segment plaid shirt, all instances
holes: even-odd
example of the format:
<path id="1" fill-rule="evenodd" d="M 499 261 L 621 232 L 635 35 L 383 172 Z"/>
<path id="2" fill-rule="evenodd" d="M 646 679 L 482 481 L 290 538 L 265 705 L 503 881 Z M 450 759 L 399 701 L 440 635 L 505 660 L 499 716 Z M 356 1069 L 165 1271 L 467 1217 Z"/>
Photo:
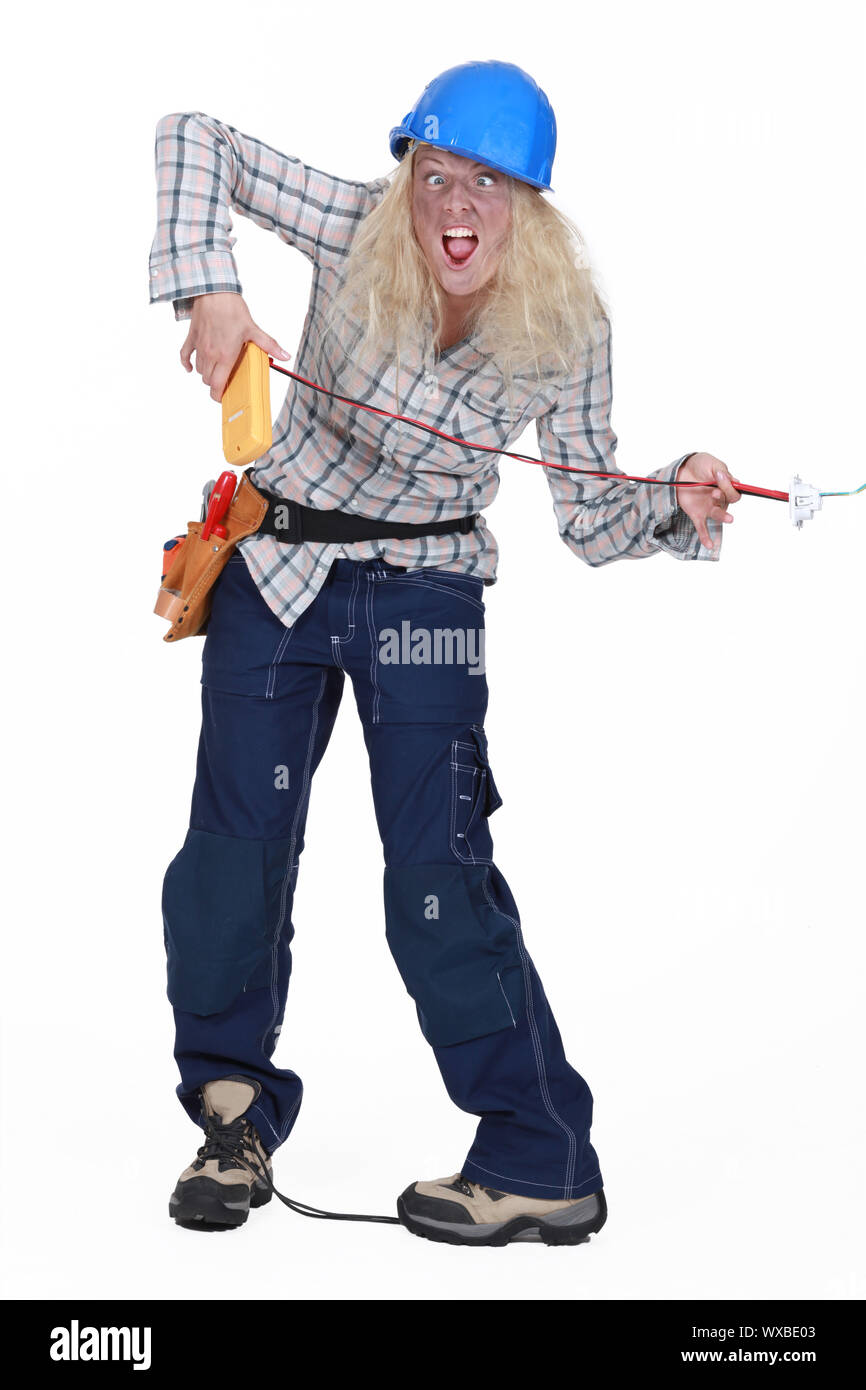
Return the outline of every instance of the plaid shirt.
<path id="1" fill-rule="evenodd" d="M 198 111 L 163 116 L 156 129 L 157 226 L 150 254 L 150 302 L 173 300 L 176 321 L 191 317 L 193 296 L 217 292 L 243 293 L 232 252 L 231 208 L 304 253 L 312 263 L 312 289 L 295 371 L 316 383 L 384 410 L 406 414 L 466 440 L 506 450 L 534 419 L 541 456 L 561 464 L 614 473 L 617 440 L 609 421 L 612 397 L 610 323 L 605 317 L 598 342 L 565 385 L 534 376 L 517 376 L 511 406 L 506 401 L 502 379 L 472 336 L 438 353 L 433 373 L 402 363 L 399 383 L 392 355 L 371 366 L 352 359 L 361 325 L 337 339 L 323 332 L 323 315 L 335 292 L 358 224 L 386 193 L 389 180 L 349 181 L 322 172 Z M 414 523 L 450 519 L 481 511 L 493 501 L 499 487 L 498 454 L 468 449 L 397 421 L 354 408 L 292 381 L 273 429 L 273 446 L 256 462 L 253 483 L 318 510 L 337 509 L 370 518 Z M 702 546 L 692 522 L 677 505 L 675 489 L 586 477 L 545 467 L 561 539 L 590 567 L 666 551 L 680 559 L 719 558 Z M 240 547 L 267 604 L 288 627 L 314 599 L 337 555 L 361 561 L 376 558 L 411 568 L 439 566 L 495 582 L 499 548 L 481 517 L 468 534 L 348 543 L 287 543 L 268 537 L 250 537 Z M 672 481 L 688 454 L 647 476 Z"/>

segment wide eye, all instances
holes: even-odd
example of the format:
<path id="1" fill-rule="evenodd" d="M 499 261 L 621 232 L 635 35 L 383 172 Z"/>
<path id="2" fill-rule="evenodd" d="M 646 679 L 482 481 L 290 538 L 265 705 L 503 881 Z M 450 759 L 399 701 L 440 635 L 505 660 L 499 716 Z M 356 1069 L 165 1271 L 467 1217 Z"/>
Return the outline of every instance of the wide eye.
<path id="1" fill-rule="evenodd" d="M 487 180 L 486 184 L 481 186 L 491 186 L 495 184 L 496 180 L 494 176 L 489 174 L 480 174 L 477 178 Z"/>
<path id="2" fill-rule="evenodd" d="M 425 176 L 424 182 L 429 184 L 431 179 L 443 179 L 443 176 L 441 174 L 433 173 L 431 173 Z"/>

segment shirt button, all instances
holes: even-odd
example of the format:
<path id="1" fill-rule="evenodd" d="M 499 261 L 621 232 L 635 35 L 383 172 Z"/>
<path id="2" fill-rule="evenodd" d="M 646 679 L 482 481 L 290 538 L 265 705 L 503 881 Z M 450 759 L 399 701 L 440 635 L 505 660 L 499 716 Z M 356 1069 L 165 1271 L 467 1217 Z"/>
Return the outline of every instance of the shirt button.
<path id="1" fill-rule="evenodd" d="M 350 504 L 352 508 L 357 508 L 359 504 L 358 503 L 357 499 L 352 499 Z"/>
<path id="2" fill-rule="evenodd" d="M 317 565 L 316 567 L 316 571 L 317 573 L 321 573 L 324 571 L 324 567 L 321 565 Z"/>

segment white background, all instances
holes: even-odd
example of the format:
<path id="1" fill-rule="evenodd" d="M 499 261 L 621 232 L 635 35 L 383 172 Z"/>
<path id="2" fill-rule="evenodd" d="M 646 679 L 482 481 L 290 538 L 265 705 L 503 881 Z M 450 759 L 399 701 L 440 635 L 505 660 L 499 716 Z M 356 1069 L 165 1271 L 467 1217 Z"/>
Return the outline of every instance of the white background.
<path id="1" fill-rule="evenodd" d="M 497 861 L 510 883 L 572 1062 L 590 1083 L 611 1216 L 603 1233 L 583 1247 L 467 1251 L 423 1242 L 396 1228 L 309 1221 L 273 1202 L 233 1235 L 195 1236 L 168 1220 L 168 1196 L 201 1137 L 178 1104 L 160 917 L 161 879 L 186 830 L 198 728 L 200 640 L 169 647 L 153 610 L 162 541 L 197 514 L 201 483 L 222 467 L 219 405 L 178 360 L 187 327 L 148 300 L 147 261 L 155 226 L 154 131 L 163 113 L 199 109 L 340 176 L 369 179 L 393 170 L 386 137 L 433 75 L 462 60 L 493 57 L 521 63 L 550 95 L 560 126 L 553 199 L 582 227 L 612 306 L 616 459 L 624 471 L 646 473 L 695 448 L 717 454 L 744 481 L 786 491 L 794 471 L 825 490 L 854 488 L 866 478 L 862 405 L 864 372 L 863 7 L 845 3 L 566 3 L 483 5 L 175 3 L 39 5 L 14 18 L 4 90 L 7 485 L 4 491 L 7 818 L 2 1101 L 7 1297 L 398 1299 L 863 1298 L 862 1078 L 864 689 L 863 548 L 866 496 L 833 499 L 798 533 L 782 503 L 743 497 L 716 565 L 660 556 L 591 570 L 560 543 L 543 473 L 506 459 L 490 521 L 501 544 L 500 582 L 487 592 L 490 754 L 505 805 L 492 822 Z M 295 911 L 295 976 L 277 1061 L 304 1077 L 305 1104 L 274 1171 L 284 1192 L 329 1209 L 388 1212 L 407 1183 L 457 1171 L 476 1124 L 449 1102 L 383 937 L 382 865 L 360 728 L 350 689 L 313 792 Z M 305 258 L 236 214 L 233 232 L 244 295 L 258 324 L 296 353 L 311 279 Z M 291 383 L 271 374 L 273 416 Z"/>

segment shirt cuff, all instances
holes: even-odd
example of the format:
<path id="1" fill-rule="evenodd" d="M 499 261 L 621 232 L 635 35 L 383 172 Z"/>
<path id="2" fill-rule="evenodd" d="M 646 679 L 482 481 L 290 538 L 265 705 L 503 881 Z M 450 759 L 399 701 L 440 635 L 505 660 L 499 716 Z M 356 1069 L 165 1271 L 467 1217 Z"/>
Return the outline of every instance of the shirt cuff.
<path id="1" fill-rule="evenodd" d="M 679 506 L 675 487 L 654 489 L 652 514 L 647 530 L 647 540 L 650 545 L 671 554 L 681 560 L 705 560 L 718 561 L 720 557 L 722 524 L 710 520 L 707 524 L 711 539 L 718 542 L 718 548 L 714 550 L 702 544 L 692 521 Z M 677 459 L 667 467 L 654 472 L 652 476 L 668 482 L 674 481 L 682 464 L 697 451 L 693 451 Z"/>
<path id="2" fill-rule="evenodd" d="M 221 292 L 242 294 L 242 287 L 237 275 L 234 259 L 229 251 L 208 250 L 197 253 L 185 253 L 150 269 L 149 292 L 150 303 L 166 300 L 173 300 L 175 319 L 190 318 L 192 310 L 192 300 L 199 295 Z"/>

